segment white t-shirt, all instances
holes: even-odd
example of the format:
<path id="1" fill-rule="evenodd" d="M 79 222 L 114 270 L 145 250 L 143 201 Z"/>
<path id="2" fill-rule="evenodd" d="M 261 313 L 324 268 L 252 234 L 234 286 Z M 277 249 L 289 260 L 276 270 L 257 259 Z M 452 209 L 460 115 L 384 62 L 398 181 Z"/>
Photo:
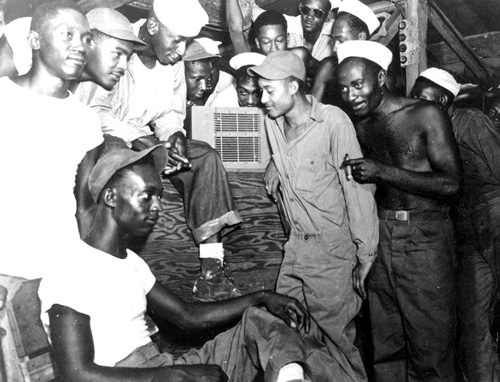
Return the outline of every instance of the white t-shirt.
<path id="1" fill-rule="evenodd" d="M 57 258 L 70 252 L 70 245 L 75 241 L 80 241 L 75 215 L 76 205 L 74 190 L 77 167 L 87 152 L 100 144 L 103 140 L 98 116 L 71 94 L 65 99 L 50 97 L 19 86 L 6 77 L 0 79 L 0 90 L 1 126 L 3 147 L 0 151 L 0 173 L 2 177 L 2 187 L 0 187 L 0 210 L 2 215 L 0 262 L 0 273 L 29 278 L 42 277 L 46 269 L 57 265 Z"/>
<path id="2" fill-rule="evenodd" d="M 95 351 L 94 363 L 104 366 L 113 366 L 137 348 L 151 342 L 146 322 L 144 318 L 147 306 L 146 295 L 154 285 L 156 280 L 145 261 L 128 249 L 126 259 L 120 259 L 80 242 L 81 246 L 75 255 L 67 258 L 61 262 L 58 272 L 51 273 L 42 279 L 39 290 L 39 296 L 41 300 L 41 317 L 46 330 L 50 333 L 48 310 L 55 304 L 60 304 L 89 316 Z"/>
<path id="3" fill-rule="evenodd" d="M 227 88 L 222 91 L 212 100 L 211 107 L 239 107 L 239 103 L 236 87 L 232 86 Z"/>

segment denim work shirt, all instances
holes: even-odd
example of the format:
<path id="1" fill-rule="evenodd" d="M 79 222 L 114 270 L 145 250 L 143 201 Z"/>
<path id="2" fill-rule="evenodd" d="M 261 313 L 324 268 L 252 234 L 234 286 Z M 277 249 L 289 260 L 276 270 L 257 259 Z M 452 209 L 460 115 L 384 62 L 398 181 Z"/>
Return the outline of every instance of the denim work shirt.
<path id="1" fill-rule="evenodd" d="M 313 96 L 307 96 L 308 101 L 313 105 L 305 132 L 292 141 L 286 141 L 283 116 L 273 120 L 267 115 L 265 123 L 273 154 L 273 159 L 278 171 L 283 195 L 283 203 L 289 217 L 292 230 L 300 232 L 313 233 L 328 232 L 349 224 L 352 240 L 357 247 L 357 258 L 361 263 L 373 262 L 378 242 L 378 219 L 374 196 L 375 188 L 374 184 L 360 184 L 352 180 L 347 180 L 346 172 L 341 166 L 346 153 L 353 159 L 363 157 L 353 125 L 348 116 L 338 107 L 320 104 Z"/>

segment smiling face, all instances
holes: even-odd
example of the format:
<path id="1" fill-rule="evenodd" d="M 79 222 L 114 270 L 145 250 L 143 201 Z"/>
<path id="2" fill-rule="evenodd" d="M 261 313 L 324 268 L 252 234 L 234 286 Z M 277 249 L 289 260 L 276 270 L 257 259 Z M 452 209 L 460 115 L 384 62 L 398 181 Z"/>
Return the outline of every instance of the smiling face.
<path id="1" fill-rule="evenodd" d="M 328 18 L 328 13 L 330 9 L 330 5 L 328 0 L 304 0 L 299 7 L 301 14 L 301 20 L 303 31 L 306 33 L 317 33 L 321 32 L 324 24 Z M 304 12 L 309 9 L 309 12 Z M 317 18 L 321 14 L 323 15 Z"/>
<path id="2" fill-rule="evenodd" d="M 158 61 L 163 65 L 172 65 L 182 60 L 182 58 L 185 54 L 186 50 L 186 44 L 187 38 L 176 34 L 165 26 L 154 17 L 152 17 L 147 20 L 148 26 L 148 30 L 151 35 L 151 47 Z"/>
<path id="3" fill-rule="evenodd" d="M 207 90 L 207 83 L 212 72 L 212 61 L 209 59 L 200 60 L 189 62 L 185 62 L 185 74 L 187 90 L 187 99 L 190 101 L 195 101 L 203 98 Z"/>
<path id="4" fill-rule="evenodd" d="M 294 103 L 293 98 L 293 91 L 291 88 L 291 83 L 288 79 L 276 80 L 270 80 L 259 77 L 258 82 L 259 86 L 262 90 L 262 96 L 261 101 L 271 118 L 275 118 L 286 115 L 293 107 Z"/>
<path id="5" fill-rule="evenodd" d="M 155 225 L 159 218 L 159 214 L 162 210 L 161 198 L 163 191 L 163 187 L 157 171 L 153 164 L 136 164 L 130 169 L 125 169 L 126 173 L 124 177 L 114 185 L 113 189 L 115 194 L 114 205 L 114 216 L 120 230 L 125 233 L 134 236 L 145 236 L 152 232 Z"/>
<path id="6" fill-rule="evenodd" d="M 97 37 L 92 47 L 88 64 L 85 68 L 84 72 L 91 80 L 107 90 L 111 90 L 125 73 L 131 56 L 133 52 L 134 43 L 103 35 Z"/>
<path id="7" fill-rule="evenodd" d="M 265 25 L 260 28 L 258 34 L 256 38 L 256 44 L 261 54 L 266 56 L 275 51 L 286 50 L 287 48 L 287 34 L 283 26 L 279 25 Z"/>
<path id="8" fill-rule="evenodd" d="M 38 32 L 31 32 L 29 40 L 32 47 L 36 52 L 39 59 L 38 64 L 44 67 L 55 76 L 65 80 L 73 80 L 79 78 L 87 62 L 92 42 L 90 29 L 87 20 L 84 15 L 72 9 L 60 9 L 56 16 L 46 21 Z"/>
<path id="9" fill-rule="evenodd" d="M 371 113 L 376 108 L 380 105 L 383 97 L 381 76 L 377 70 L 373 68 L 369 68 L 366 62 L 361 59 L 353 58 L 348 58 L 339 65 L 337 72 L 337 79 L 341 93 L 342 101 L 346 102 L 356 116 L 360 117 L 364 117 Z"/>

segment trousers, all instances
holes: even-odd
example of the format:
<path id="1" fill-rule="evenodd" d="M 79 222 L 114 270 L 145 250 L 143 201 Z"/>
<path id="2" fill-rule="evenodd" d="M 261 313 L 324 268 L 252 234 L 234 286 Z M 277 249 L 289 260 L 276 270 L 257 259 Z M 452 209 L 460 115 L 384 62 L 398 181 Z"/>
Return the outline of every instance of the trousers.
<path id="1" fill-rule="evenodd" d="M 379 219 L 380 235 L 377 257 L 370 272 L 367 285 L 374 351 L 374 374 L 377 382 L 410 381 L 432 382 L 437 381 L 455 382 L 454 357 L 454 345 L 456 325 L 456 312 L 453 239 L 453 226 L 446 212 L 420 212 L 383 210 L 379 207 Z"/>
<path id="2" fill-rule="evenodd" d="M 280 319 L 259 308 L 251 307 L 246 310 L 240 322 L 232 328 L 218 335 L 213 339 L 204 344 L 200 349 L 193 349 L 177 358 L 168 353 L 160 353 L 157 347 L 152 343 L 137 349 L 123 360 L 117 363 L 115 367 L 134 367 L 141 368 L 180 365 L 207 364 L 219 365 L 228 376 L 230 381 L 239 382 L 252 382 L 259 371 L 264 371 L 265 382 L 272 382 L 276 381 L 280 369 L 288 363 L 295 362 L 302 365 L 307 376 L 311 381 L 320 382 L 334 382 L 341 381 L 339 367 L 321 344 L 305 340 L 301 334 L 291 329 Z"/>
<path id="3" fill-rule="evenodd" d="M 236 208 L 223 164 L 217 152 L 205 142 L 187 139 L 187 157 L 193 165 L 191 169 L 173 174 L 168 177 L 183 199 L 187 225 L 190 229 L 197 245 L 211 237 L 219 232 L 223 232 L 229 227 L 239 224 L 242 220 Z"/>
<path id="4" fill-rule="evenodd" d="M 352 273 L 356 260 L 356 249 L 351 239 L 350 231 L 348 227 L 339 228 L 329 233 L 301 233 L 292 231 L 289 240 L 285 246 L 285 255 L 279 272 L 276 290 L 280 293 L 294 297 L 307 307 L 311 316 L 311 330 L 308 336 L 314 340 L 325 343 L 330 354 L 340 366 L 342 371 L 342 377 L 337 381 L 367 381 L 366 374 L 360 353 L 354 344 L 356 333 L 354 319 L 361 309 L 361 299 L 354 290 L 353 285 Z"/>
<path id="5" fill-rule="evenodd" d="M 468 382 L 491 382 L 500 380 L 500 364 L 491 333 L 494 316 L 494 309 L 499 300 L 499 276 L 498 261 L 500 254 L 500 196 L 492 198 L 486 198 L 469 209 L 461 208 L 455 221 L 458 263 L 457 273 L 458 281 L 458 313 L 459 333 L 457 350 L 460 364 Z"/>

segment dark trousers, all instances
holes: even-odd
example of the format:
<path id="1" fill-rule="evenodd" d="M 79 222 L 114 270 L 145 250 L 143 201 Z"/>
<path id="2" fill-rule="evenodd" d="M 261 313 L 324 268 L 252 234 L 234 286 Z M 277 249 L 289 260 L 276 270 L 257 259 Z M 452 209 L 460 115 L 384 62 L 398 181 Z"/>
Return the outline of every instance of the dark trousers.
<path id="1" fill-rule="evenodd" d="M 226 173 L 219 155 L 211 146 L 204 142 L 195 140 L 187 140 L 187 156 L 193 165 L 189 171 L 182 171 L 173 175 L 169 176 L 170 181 L 183 197 L 186 222 L 192 233 L 195 241 L 198 245 L 203 241 L 231 226 L 238 224 L 242 221 L 234 202 Z"/>
<path id="2" fill-rule="evenodd" d="M 495 305 L 499 302 L 498 259 L 500 252 L 500 196 L 477 204 L 469 210 L 462 209 L 456 220 L 456 229 L 458 264 L 458 315 L 459 329 L 458 352 L 460 364 L 468 382 L 491 382 L 500 380 L 500 364 L 491 333 Z"/>
<path id="3" fill-rule="evenodd" d="M 377 257 L 370 273 L 368 283 L 368 294 L 374 349 L 374 369 L 377 382 L 414 381 L 440 381 L 455 382 L 454 359 L 455 307 L 455 294 L 452 222 L 441 217 L 442 212 L 429 212 L 427 221 L 425 212 L 419 213 L 412 217 L 411 212 L 406 220 L 398 220 L 383 213 L 379 209 L 380 227 L 380 238 Z"/>

